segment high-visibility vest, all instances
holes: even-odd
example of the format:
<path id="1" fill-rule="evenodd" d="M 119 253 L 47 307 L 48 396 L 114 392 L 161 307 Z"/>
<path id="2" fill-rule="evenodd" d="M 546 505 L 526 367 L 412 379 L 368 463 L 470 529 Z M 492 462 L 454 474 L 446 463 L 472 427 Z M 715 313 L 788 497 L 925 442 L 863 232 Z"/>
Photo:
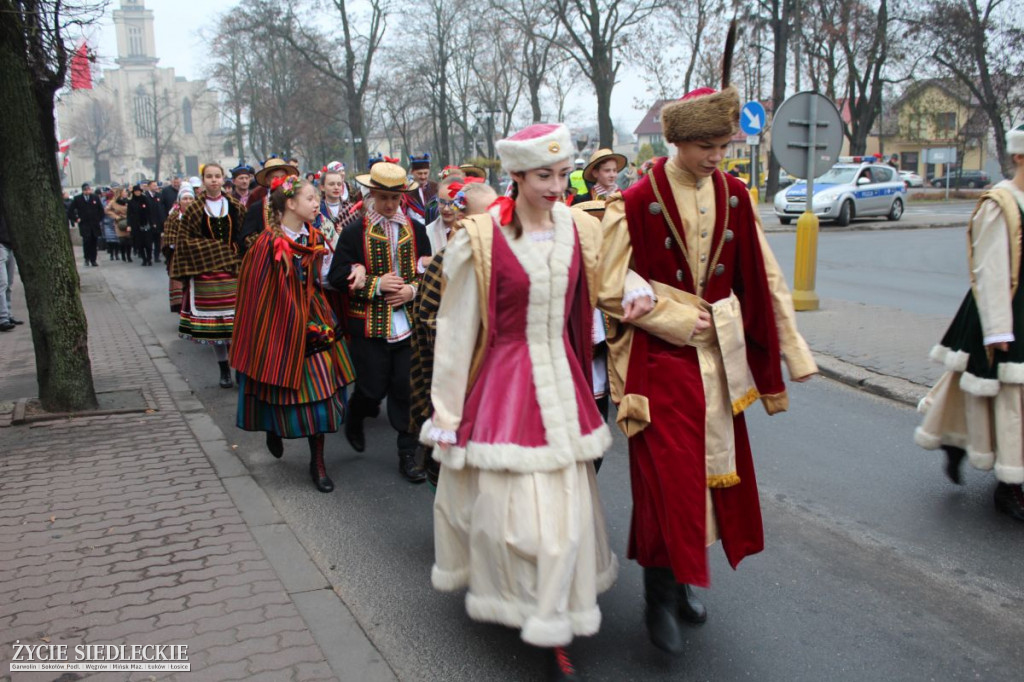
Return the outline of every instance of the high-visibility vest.
<path id="1" fill-rule="evenodd" d="M 572 172 L 570 176 L 570 185 L 575 189 L 577 194 L 582 195 L 588 193 L 588 188 L 584 179 L 584 169 L 577 169 Z"/>

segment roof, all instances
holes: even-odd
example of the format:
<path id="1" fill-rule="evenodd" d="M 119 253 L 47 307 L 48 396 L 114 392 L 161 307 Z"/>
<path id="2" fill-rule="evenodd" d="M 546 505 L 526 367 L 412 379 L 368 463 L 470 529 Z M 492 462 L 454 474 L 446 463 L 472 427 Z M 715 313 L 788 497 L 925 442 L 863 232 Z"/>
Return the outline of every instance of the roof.
<path id="1" fill-rule="evenodd" d="M 635 136 L 646 135 L 660 135 L 662 131 L 660 116 L 661 109 L 672 99 L 659 99 L 651 106 L 641 121 L 633 131 Z"/>

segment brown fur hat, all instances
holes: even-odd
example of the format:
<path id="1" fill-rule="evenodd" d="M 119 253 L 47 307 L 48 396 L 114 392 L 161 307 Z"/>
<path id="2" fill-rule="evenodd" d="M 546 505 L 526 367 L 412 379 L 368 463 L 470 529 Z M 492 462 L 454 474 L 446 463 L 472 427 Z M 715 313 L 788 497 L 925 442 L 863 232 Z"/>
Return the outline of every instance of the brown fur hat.
<path id="1" fill-rule="evenodd" d="M 710 88 L 702 88 L 692 91 L 679 100 L 665 104 L 661 111 L 661 118 L 664 137 L 671 143 L 709 139 L 735 134 L 738 130 L 740 103 L 737 89 L 731 85 L 721 91 L 716 91 Z"/>

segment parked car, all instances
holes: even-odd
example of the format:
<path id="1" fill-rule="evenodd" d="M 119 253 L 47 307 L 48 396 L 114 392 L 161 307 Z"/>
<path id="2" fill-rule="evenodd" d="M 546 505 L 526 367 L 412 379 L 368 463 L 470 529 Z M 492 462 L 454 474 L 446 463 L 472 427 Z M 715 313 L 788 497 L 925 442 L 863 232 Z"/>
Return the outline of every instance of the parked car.
<path id="1" fill-rule="evenodd" d="M 909 171 L 899 171 L 899 175 L 904 181 L 908 188 L 919 188 L 924 187 L 924 179 L 916 173 Z"/>
<path id="2" fill-rule="evenodd" d="M 986 186 L 991 183 L 991 179 L 989 175 L 983 171 L 979 170 L 963 170 L 958 173 L 954 171 L 949 176 L 949 187 L 958 189 L 961 188 L 981 188 Z M 940 188 L 945 188 L 947 185 L 947 180 L 945 176 L 934 178 L 931 183 L 933 187 Z"/>
<path id="3" fill-rule="evenodd" d="M 877 215 L 896 221 L 902 217 L 907 199 L 907 187 L 894 168 L 876 162 L 874 157 L 841 157 L 839 163 L 815 180 L 815 190 L 812 204 L 814 213 L 821 219 L 833 221 L 836 225 L 847 226 L 854 217 Z M 800 180 L 787 189 L 780 190 L 774 197 L 775 214 L 782 224 L 788 224 L 806 210 L 806 181 Z"/>

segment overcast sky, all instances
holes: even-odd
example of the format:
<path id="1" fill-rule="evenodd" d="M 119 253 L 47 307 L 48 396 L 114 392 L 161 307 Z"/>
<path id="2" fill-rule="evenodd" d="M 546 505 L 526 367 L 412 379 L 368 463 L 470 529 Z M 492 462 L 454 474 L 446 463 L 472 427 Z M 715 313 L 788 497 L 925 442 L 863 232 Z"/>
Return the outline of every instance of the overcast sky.
<path id="1" fill-rule="evenodd" d="M 156 48 L 160 67 L 173 67 L 177 75 L 192 79 L 202 78 L 204 69 L 205 49 L 198 32 L 211 30 L 216 17 L 238 4 L 238 0 L 222 0 L 218 3 L 207 0 L 145 0 L 145 7 L 153 11 Z M 623 70 L 613 96 L 612 118 L 616 125 L 627 129 L 630 134 L 645 114 L 632 108 L 635 98 L 645 99 L 644 88 L 639 78 L 631 76 L 628 71 Z M 104 68 L 116 68 L 117 45 L 112 16 L 113 11 L 121 5 L 121 0 L 110 0 L 110 6 L 99 25 L 91 27 L 88 36 L 90 43 L 98 52 L 100 66 Z M 596 125 L 596 102 L 592 90 L 584 88 L 579 97 L 578 111 L 590 120 L 567 122 Z"/>

